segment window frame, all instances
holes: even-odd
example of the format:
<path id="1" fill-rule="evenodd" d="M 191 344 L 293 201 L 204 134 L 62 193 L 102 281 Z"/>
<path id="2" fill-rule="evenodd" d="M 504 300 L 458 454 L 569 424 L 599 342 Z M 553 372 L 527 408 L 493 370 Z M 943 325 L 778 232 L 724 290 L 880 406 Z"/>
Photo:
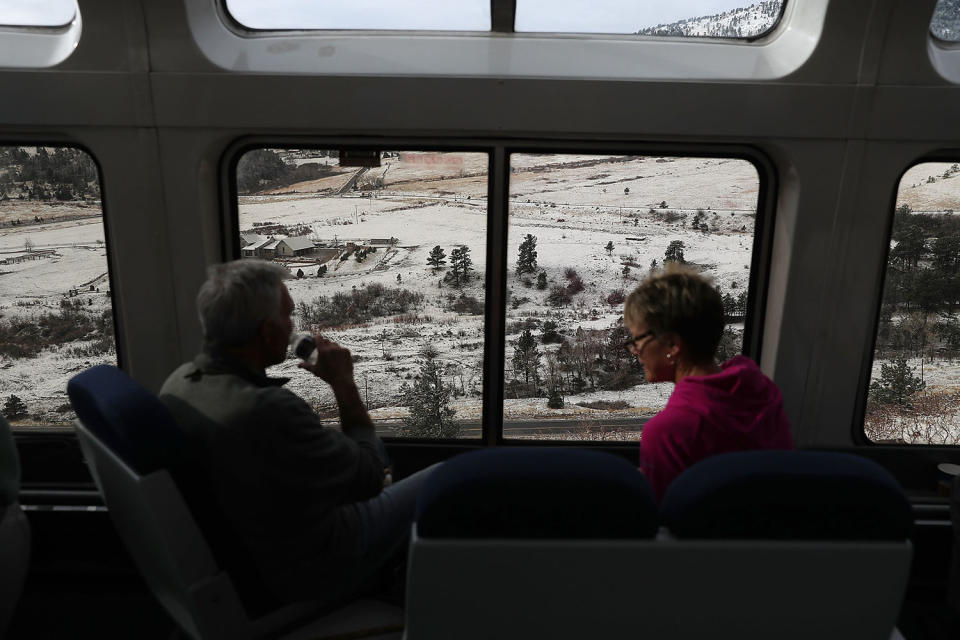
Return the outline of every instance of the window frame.
<path id="1" fill-rule="evenodd" d="M 100 194 L 102 224 L 104 228 L 104 246 L 106 253 L 108 270 L 107 275 L 109 285 L 117 367 L 126 370 L 126 358 L 122 348 L 124 332 L 120 322 L 119 307 L 116 296 L 116 269 L 115 260 L 111 247 L 111 230 L 109 224 L 108 208 L 105 196 L 105 176 L 100 161 L 88 146 L 73 139 L 55 139 L 45 138 L 38 142 L 36 138 L 29 138 L 9 135 L 0 137 L 0 147 L 26 147 L 69 148 L 83 152 L 92 160 L 97 171 Z M 19 445 L 21 437 L 74 435 L 74 427 L 53 425 L 38 427 L 15 428 L 11 424 L 11 429 Z"/>
<path id="2" fill-rule="evenodd" d="M 823 34 L 829 0 L 808 0 L 800 8 L 797 2 L 785 2 L 778 25 L 765 35 L 748 41 L 607 34 L 542 34 L 509 32 L 503 15 L 494 12 L 491 32 L 353 31 L 254 31 L 240 26 L 227 15 L 224 4 L 207 0 L 185 0 L 187 21 L 192 38 L 204 56 L 221 69 L 245 73 L 272 73 L 314 75 L 515 78 L 544 78 L 638 80 L 738 80 L 759 81 L 781 79 L 800 69 L 816 50 Z"/>
<path id="3" fill-rule="evenodd" d="M 391 445 L 433 445 L 445 447 L 526 446 L 571 446 L 570 441 L 506 439 L 503 435 L 506 305 L 509 216 L 510 154 L 586 154 L 717 158 L 745 160 L 753 165 L 758 177 L 757 205 L 748 283 L 747 315 L 744 321 L 743 353 L 759 362 L 768 292 L 778 178 L 775 166 L 766 154 L 756 147 L 744 144 L 703 145 L 614 140 L 474 138 L 318 136 L 252 136 L 243 138 L 228 146 L 221 157 L 221 253 L 223 260 L 239 259 L 239 215 L 236 185 L 236 167 L 242 154 L 254 149 L 325 149 L 346 148 L 362 150 L 434 151 L 441 152 L 457 151 L 488 154 L 487 235 L 484 308 L 483 387 L 482 435 L 480 439 L 444 439 L 387 437 L 383 440 Z M 636 442 L 584 441 L 576 441 L 573 446 L 600 447 L 617 450 L 636 449 Z"/>
<path id="4" fill-rule="evenodd" d="M 868 333 L 863 351 L 857 387 L 857 395 L 851 427 L 851 439 L 854 447 L 868 447 L 879 451 L 886 450 L 904 451 L 949 452 L 955 454 L 960 450 L 960 445 L 923 444 L 876 442 L 869 439 L 865 432 L 866 409 L 879 330 L 880 316 L 883 300 L 894 223 L 900 186 L 906 173 L 915 167 L 928 163 L 949 163 L 960 162 L 960 149 L 955 150 L 941 150 L 915 158 L 904 167 L 891 188 L 885 222 L 886 226 L 885 243 L 882 253 L 882 260 L 879 264 L 879 276 L 872 294 L 874 300 L 872 320 L 870 324 L 872 330 Z M 935 470 L 935 463 L 930 466 Z"/>

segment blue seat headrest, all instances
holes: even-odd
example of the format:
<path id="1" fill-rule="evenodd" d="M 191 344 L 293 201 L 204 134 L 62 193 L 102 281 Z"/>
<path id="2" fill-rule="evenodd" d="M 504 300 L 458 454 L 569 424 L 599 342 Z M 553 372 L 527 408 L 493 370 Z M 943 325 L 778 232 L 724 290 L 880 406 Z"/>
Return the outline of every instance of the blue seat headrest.
<path id="1" fill-rule="evenodd" d="M 909 535 L 913 520 L 910 505 L 897 481 L 883 467 L 863 457 L 843 453 L 799 451 L 750 451 L 718 455 L 699 462 L 677 477 L 668 488 L 660 505 L 661 521 L 678 538 L 879 540 L 905 540 Z"/>
<path id="2" fill-rule="evenodd" d="M 457 456 L 436 469 L 425 481 L 418 498 L 416 514 L 418 535 L 425 537 L 484 538 L 650 538 L 658 528 L 656 508 L 649 483 L 636 467 L 623 459 L 606 453 L 573 449 L 523 447 L 486 449 Z"/>
<path id="3" fill-rule="evenodd" d="M 71 378 L 67 386 L 70 401 L 79 419 L 124 461 L 139 473 L 144 474 L 169 465 L 184 451 L 186 440 L 167 408 L 154 396 L 119 369 L 110 365 L 97 365 Z"/>

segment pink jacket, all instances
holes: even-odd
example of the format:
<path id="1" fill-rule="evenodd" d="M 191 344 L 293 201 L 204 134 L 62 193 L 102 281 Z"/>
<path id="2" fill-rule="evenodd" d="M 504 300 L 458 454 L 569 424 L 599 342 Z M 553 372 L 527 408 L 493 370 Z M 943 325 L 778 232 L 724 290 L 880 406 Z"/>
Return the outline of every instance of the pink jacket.
<path id="1" fill-rule="evenodd" d="M 657 499 L 661 499 L 671 481 L 686 468 L 707 457 L 725 452 L 759 449 L 793 449 L 791 429 L 782 405 L 782 394 L 773 381 L 766 377 L 750 358 L 740 355 L 722 364 L 720 372 L 712 375 L 686 377 L 677 384 L 664 409 L 644 424 L 641 436 L 640 466 L 650 481 Z"/>

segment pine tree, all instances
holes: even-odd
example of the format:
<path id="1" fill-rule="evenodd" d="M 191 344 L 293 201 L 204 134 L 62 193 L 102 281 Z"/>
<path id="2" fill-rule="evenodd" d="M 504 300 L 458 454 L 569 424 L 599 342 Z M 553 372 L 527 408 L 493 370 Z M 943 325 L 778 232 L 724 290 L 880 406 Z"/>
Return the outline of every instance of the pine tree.
<path id="1" fill-rule="evenodd" d="M 469 255 L 470 248 L 466 246 L 461 246 L 452 250 L 450 255 L 451 259 L 451 273 L 453 280 L 455 286 L 459 286 L 469 280 L 469 273 L 472 269 L 472 260 Z"/>
<path id="2" fill-rule="evenodd" d="M 437 245 L 431 251 L 427 259 L 427 263 L 432 267 L 434 272 L 446 264 L 446 255 L 441 246 Z"/>
<path id="3" fill-rule="evenodd" d="M 454 438 L 460 435 L 460 425 L 453 420 L 455 412 L 449 405 L 451 388 L 443 382 L 442 372 L 436 357 L 436 352 L 428 346 L 422 353 L 424 359 L 418 380 L 412 385 L 404 384 L 401 388 L 401 397 L 409 399 L 409 417 L 401 430 L 405 435 L 417 437 L 442 438 Z"/>
<path id="4" fill-rule="evenodd" d="M 10 395 L 3 406 L 3 413 L 9 420 L 15 420 L 27 416 L 27 408 L 24 402 L 16 395 Z"/>
<path id="5" fill-rule="evenodd" d="M 537 238 L 528 233 L 519 247 L 516 274 L 519 276 L 525 273 L 534 273 L 537 269 L 537 255 L 536 246 Z"/>
<path id="6" fill-rule="evenodd" d="M 537 290 L 545 290 L 547 287 L 547 279 L 545 271 L 541 271 L 538 275 L 536 285 Z"/>
<path id="7" fill-rule="evenodd" d="M 537 343 L 530 330 L 526 329 L 520 336 L 516 343 L 512 362 L 515 374 L 518 378 L 522 376 L 529 395 L 536 395 L 539 385 L 539 367 L 541 355 Z"/>
<path id="8" fill-rule="evenodd" d="M 564 406 L 564 400 L 557 386 L 551 386 L 548 391 L 548 399 L 547 404 L 548 408 L 557 409 L 562 409 Z"/>
<path id="9" fill-rule="evenodd" d="M 683 264 L 685 263 L 684 252 L 683 254 L 684 246 L 683 241 L 675 240 L 670 242 L 664 256 L 664 263 L 671 261 Z"/>
<path id="10" fill-rule="evenodd" d="M 896 358 L 892 364 L 881 364 L 881 378 L 872 382 L 870 386 L 870 392 L 873 399 L 882 404 L 895 404 L 901 406 L 909 406 L 911 397 L 925 388 L 925 382 L 913 374 L 913 369 L 908 366 L 905 358 Z"/>

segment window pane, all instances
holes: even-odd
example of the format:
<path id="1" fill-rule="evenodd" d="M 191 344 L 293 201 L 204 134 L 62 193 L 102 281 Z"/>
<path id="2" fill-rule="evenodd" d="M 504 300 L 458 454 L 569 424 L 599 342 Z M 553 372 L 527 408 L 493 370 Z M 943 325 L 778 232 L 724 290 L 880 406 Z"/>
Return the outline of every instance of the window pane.
<path id="1" fill-rule="evenodd" d="M 0 25 L 7 26 L 58 27 L 66 25 L 73 21 L 76 14 L 77 5 L 75 0 L 3 0 L 0 4 Z"/>
<path id="2" fill-rule="evenodd" d="M 227 9 L 234 19 L 247 28 L 261 30 L 315 29 L 360 30 L 437 30 L 460 31 L 489 31 L 491 25 L 489 0 L 352 0 L 348 2 L 339 2 L 308 0 L 277 0 L 267 3 L 257 0 L 226 0 Z"/>
<path id="3" fill-rule="evenodd" d="M 515 30 L 521 32 L 600 33 L 684 37 L 750 38 L 758 36 L 772 29 L 779 20 L 783 4 L 782 0 L 765 0 L 753 3 L 743 0 L 661 0 L 654 2 L 641 2 L 631 0 L 517 0 Z"/>
<path id="4" fill-rule="evenodd" d="M 622 321 L 624 298 L 652 268 L 662 267 L 665 259 L 683 260 L 712 277 L 722 293 L 728 322 L 717 356 L 721 362 L 741 352 L 760 178 L 754 166 L 746 160 L 720 158 L 520 154 L 511 156 L 507 328 L 504 422 L 505 437 L 586 440 L 638 440 L 643 422 L 665 406 L 673 384 L 645 384 L 641 367 L 622 345 L 630 336 Z"/>
<path id="5" fill-rule="evenodd" d="M 871 441 L 916 444 L 960 444 L 960 391 L 956 383 L 960 368 L 957 364 L 960 351 L 960 218 L 953 212 L 960 211 L 960 164 L 934 162 L 915 165 L 904 174 L 899 186 L 885 277 L 864 427 L 865 434 Z"/>
<path id="6" fill-rule="evenodd" d="M 960 0 L 938 0 L 931 22 L 930 30 L 933 36 L 938 39 L 950 42 L 955 42 L 960 41 Z"/>
<path id="7" fill-rule="evenodd" d="M 379 168 L 340 167 L 337 150 L 258 149 L 244 154 L 237 165 L 238 206 L 242 256 L 271 259 L 287 266 L 294 278 L 286 283 L 296 304 L 296 321 L 301 330 L 318 330 L 353 352 L 355 379 L 381 435 L 425 437 L 479 437 L 482 402 L 482 371 L 488 156 L 484 153 L 381 151 Z M 309 401 L 321 416 L 337 421 L 336 405 L 327 385 L 297 367 L 293 356 L 275 368 L 277 374 L 293 378 L 288 386 Z"/>
<path id="8" fill-rule="evenodd" d="M 116 362 L 112 307 L 98 173 L 94 162 L 85 152 L 67 147 L 0 147 L 0 341 L 0 409 L 14 427 L 39 426 L 68 426 L 74 418 L 66 395 L 66 381 L 78 371 L 97 364 Z"/>

